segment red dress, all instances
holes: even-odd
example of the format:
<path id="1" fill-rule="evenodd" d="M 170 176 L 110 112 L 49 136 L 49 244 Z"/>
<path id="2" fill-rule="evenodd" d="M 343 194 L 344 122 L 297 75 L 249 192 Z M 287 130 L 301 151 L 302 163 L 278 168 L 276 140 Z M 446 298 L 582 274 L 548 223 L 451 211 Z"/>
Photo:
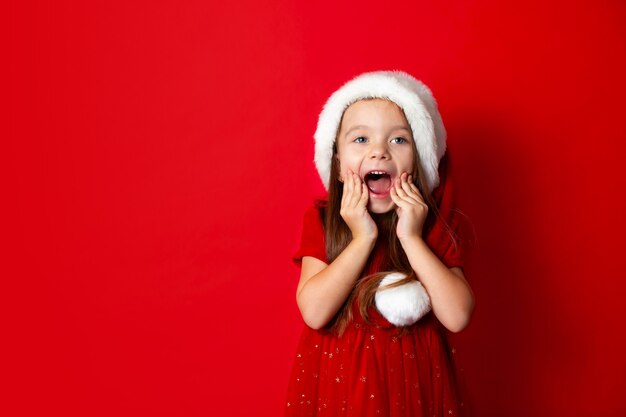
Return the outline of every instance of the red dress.
<path id="1" fill-rule="evenodd" d="M 447 341 L 445 330 L 431 311 L 401 334 L 373 306 L 369 311 L 371 324 L 365 323 L 355 306 L 353 318 L 342 337 L 327 329 L 315 330 L 305 325 L 295 356 L 295 360 L 290 379 L 285 412 L 286 416 L 377 417 L 462 416 L 463 408 L 458 393 L 452 356 Z M 312 207 L 305 214 L 301 247 L 293 259 L 299 263 L 303 256 L 313 256 L 327 263 L 324 242 L 324 231 L 318 207 Z M 424 237 L 428 245 L 448 267 L 464 266 L 459 238 L 456 247 L 440 222 L 426 220 Z M 454 232 L 458 229 L 458 218 L 449 205 L 452 189 L 446 186 L 443 181 L 434 194 L 442 213 Z M 364 276 L 376 271 L 386 253 L 385 245 L 377 242 L 373 252 L 371 266 Z"/>

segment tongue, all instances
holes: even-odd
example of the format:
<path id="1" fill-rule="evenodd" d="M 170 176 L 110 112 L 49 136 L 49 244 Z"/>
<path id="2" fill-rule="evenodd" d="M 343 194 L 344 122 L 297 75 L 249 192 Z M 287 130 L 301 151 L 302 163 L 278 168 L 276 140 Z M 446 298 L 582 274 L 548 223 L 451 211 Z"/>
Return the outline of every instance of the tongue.
<path id="1" fill-rule="evenodd" d="M 373 193 L 377 194 L 381 194 L 386 192 L 389 190 L 391 183 L 389 176 L 386 175 L 381 177 L 381 178 L 377 180 L 373 179 L 368 179 L 366 182 L 368 187 Z"/>

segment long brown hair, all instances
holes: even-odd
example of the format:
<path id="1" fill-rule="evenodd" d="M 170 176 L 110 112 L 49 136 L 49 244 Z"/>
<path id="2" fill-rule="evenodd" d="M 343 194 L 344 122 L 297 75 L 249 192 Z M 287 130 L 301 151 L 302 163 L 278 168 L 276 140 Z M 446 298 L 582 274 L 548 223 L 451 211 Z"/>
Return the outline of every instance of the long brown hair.
<path id="1" fill-rule="evenodd" d="M 369 323 L 367 310 L 374 303 L 375 295 L 384 276 L 393 271 L 403 272 L 408 276 L 404 279 L 385 288 L 398 286 L 416 280 L 417 276 L 413 270 L 396 234 L 398 215 L 394 209 L 389 212 L 381 214 L 371 214 L 379 229 L 379 239 L 387 237 L 388 255 L 381 266 L 384 271 L 363 277 L 358 280 L 346 301 L 331 323 L 331 329 L 341 335 L 353 318 L 352 311 L 352 304 L 356 301 L 359 306 L 359 311 L 364 320 Z M 320 204 L 322 219 L 325 226 L 325 238 L 327 259 L 329 263 L 336 259 L 352 240 L 352 233 L 340 214 L 343 185 L 339 180 L 340 169 L 337 157 L 337 150 L 335 145 L 332 160 L 327 204 Z M 426 233 L 432 225 L 436 218 L 440 218 L 456 246 L 455 236 L 449 226 L 440 215 L 435 200 L 423 180 L 424 176 L 415 145 L 412 148 L 414 154 L 415 166 L 412 174 L 414 181 L 429 208 L 428 215 L 423 228 Z M 373 260 L 373 250 L 365 266 L 364 271 L 368 270 Z"/>

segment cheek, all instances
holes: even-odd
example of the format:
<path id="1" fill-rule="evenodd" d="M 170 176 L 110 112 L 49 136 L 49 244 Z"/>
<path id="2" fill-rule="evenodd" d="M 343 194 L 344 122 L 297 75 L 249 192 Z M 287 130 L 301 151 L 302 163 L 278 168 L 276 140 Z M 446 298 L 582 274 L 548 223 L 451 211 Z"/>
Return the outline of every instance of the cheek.
<path id="1" fill-rule="evenodd" d="M 338 179 L 342 182 L 344 182 L 346 176 L 348 165 L 347 165 L 345 160 L 343 161 L 339 159 L 337 159 L 337 173 Z"/>
<path id="2" fill-rule="evenodd" d="M 358 173 L 360 166 L 359 162 L 353 158 L 347 158 L 343 157 L 345 158 L 338 159 L 338 170 L 340 178 L 344 179 L 347 176 L 348 170 Z"/>
<path id="3" fill-rule="evenodd" d="M 411 156 L 407 158 L 406 165 L 408 167 L 410 167 L 410 171 L 412 172 L 414 177 L 418 174 L 418 169 L 416 161 L 416 160 L 411 154 Z"/>
<path id="4" fill-rule="evenodd" d="M 399 152 L 391 156 L 395 160 L 399 168 L 410 173 L 417 174 L 417 168 L 416 161 L 412 154 L 407 155 L 407 152 Z"/>

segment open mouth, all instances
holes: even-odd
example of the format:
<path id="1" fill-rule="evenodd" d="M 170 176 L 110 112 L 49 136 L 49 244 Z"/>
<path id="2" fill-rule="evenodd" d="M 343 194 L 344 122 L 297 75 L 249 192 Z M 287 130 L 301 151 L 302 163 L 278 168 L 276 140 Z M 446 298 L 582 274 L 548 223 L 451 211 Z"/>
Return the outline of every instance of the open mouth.
<path id="1" fill-rule="evenodd" d="M 380 195 L 384 195 L 388 193 L 391 187 L 392 182 L 390 174 L 384 171 L 370 171 L 365 175 L 364 180 L 368 188 L 373 194 Z"/>

